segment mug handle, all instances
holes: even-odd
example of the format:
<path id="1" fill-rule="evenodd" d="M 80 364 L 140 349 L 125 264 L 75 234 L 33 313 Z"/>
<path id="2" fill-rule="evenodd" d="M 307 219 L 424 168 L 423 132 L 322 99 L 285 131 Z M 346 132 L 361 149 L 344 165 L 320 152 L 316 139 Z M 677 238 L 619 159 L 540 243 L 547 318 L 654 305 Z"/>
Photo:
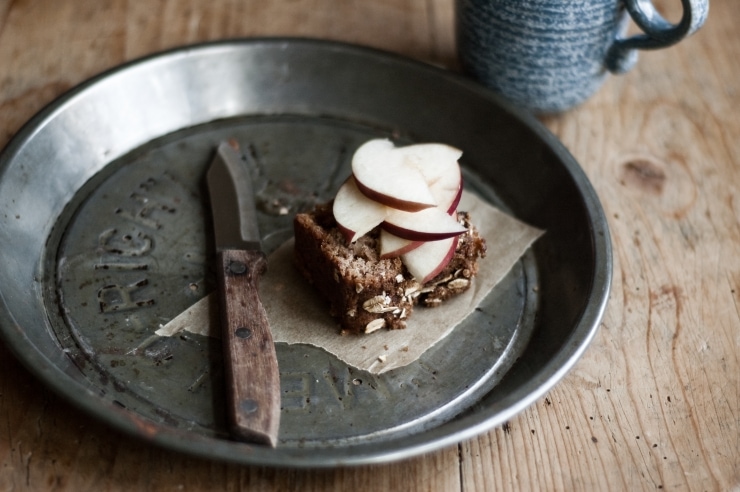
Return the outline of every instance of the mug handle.
<path id="1" fill-rule="evenodd" d="M 692 34 L 702 26 L 707 18 L 709 7 L 709 0 L 682 0 L 683 12 L 681 20 L 675 25 L 665 20 L 655 8 L 650 0 L 624 0 L 625 6 L 636 25 L 644 32 L 628 38 L 618 39 L 613 43 L 607 52 L 605 62 L 606 67 L 611 73 L 619 74 L 628 71 L 635 63 L 637 59 L 637 49 L 657 49 L 671 46 Z"/>

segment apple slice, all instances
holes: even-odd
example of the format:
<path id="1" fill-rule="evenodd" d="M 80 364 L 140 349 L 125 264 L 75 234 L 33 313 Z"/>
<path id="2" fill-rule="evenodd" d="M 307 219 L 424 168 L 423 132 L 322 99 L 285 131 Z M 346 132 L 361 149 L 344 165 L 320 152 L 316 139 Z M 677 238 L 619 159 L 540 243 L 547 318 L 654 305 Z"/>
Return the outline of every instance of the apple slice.
<path id="1" fill-rule="evenodd" d="M 406 212 L 389 208 L 381 227 L 400 238 L 415 241 L 435 241 L 459 235 L 465 232 L 466 228 L 453 217 L 438 207 L 434 207 L 415 212 Z"/>
<path id="2" fill-rule="evenodd" d="M 424 243 L 423 241 L 413 241 L 401 238 L 381 228 L 380 233 L 380 258 L 390 258 L 400 256 L 414 249 Z"/>
<path id="3" fill-rule="evenodd" d="M 463 190 L 462 177 L 458 167 L 457 177 L 453 182 L 440 180 L 430 185 L 430 189 L 438 204 L 438 207 L 445 211 L 450 215 L 454 214 L 461 199 Z"/>
<path id="4" fill-rule="evenodd" d="M 389 209 L 385 206 L 366 197 L 358 188 L 354 179 L 350 177 L 339 189 L 333 203 L 333 213 L 338 226 L 348 243 L 353 242 L 383 222 L 388 213 Z"/>
<path id="5" fill-rule="evenodd" d="M 416 144 L 396 149 L 403 154 L 405 163 L 419 169 L 431 191 L 437 205 L 450 213 L 455 210 L 460 198 L 462 190 L 462 177 L 458 161 L 462 155 L 462 151 L 449 145 L 437 143 L 427 143 L 423 144 Z"/>
<path id="6" fill-rule="evenodd" d="M 411 251 L 401 256 L 401 259 L 411 275 L 422 284 L 427 283 L 439 274 L 447 265 L 454 255 L 458 242 L 458 235 L 444 240 L 425 242 Z"/>
<path id="7" fill-rule="evenodd" d="M 367 142 L 359 147 L 353 156 L 352 163 L 352 170 L 358 189 L 370 199 L 399 210 L 414 212 L 436 206 L 437 204 L 421 171 L 416 166 L 405 163 L 404 154 L 398 150 L 389 139 L 375 139 Z"/>
<path id="8" fill-rule="evenodd" d="M 424 174 L 430 176 L 442 174 L 447 167 L 456 167 L 460 158 L 463 154 L 462 150 L 443 143 L 420 143 L 397 148 L 399 149 L 410 162 L 417 166 L 421 166 L 425 169 Z"/>

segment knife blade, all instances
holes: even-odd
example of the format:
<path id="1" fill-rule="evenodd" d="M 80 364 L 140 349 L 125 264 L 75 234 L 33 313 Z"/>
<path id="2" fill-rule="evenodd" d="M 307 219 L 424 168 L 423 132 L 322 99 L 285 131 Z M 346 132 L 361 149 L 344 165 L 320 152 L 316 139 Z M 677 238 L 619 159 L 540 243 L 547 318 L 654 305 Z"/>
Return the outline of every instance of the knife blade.
<path id="1" fill-rule="evenodd" d="M 227 413 L 232 437 L 257 444 L 276 446 L 280 415 L 280 381 L 276 353 L 266 313 L 259 298 L 258 283 L 267 266 L 266 256 L 262 251 L 253 189 L 249 171 L 236 150 L 227 142 L 221 142 L 207 172 L 206 179 L 211 204 L 217 260 L 217 275 L 227 394 Z"/>

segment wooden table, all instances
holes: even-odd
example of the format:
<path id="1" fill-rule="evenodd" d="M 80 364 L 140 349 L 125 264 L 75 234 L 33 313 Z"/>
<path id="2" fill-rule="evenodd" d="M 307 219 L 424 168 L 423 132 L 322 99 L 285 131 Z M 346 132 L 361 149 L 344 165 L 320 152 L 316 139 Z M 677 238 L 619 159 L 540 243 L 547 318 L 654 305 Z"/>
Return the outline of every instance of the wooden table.
<path id="1" fill-rule="evenodd" d="M 387 465 L 322 471 L 279 470 L 223 464 L 173 453 L 124 436 L 73 408 L 43 386 L 0 343 L 0 490 L 351 490 L 358 492 L 369 490 L 739 490 L 740 481 L 740 117 L 740 7 L 736 0 L 713 0 L 709 20 L 697 35 L 671 49 L 643 54 L 637 68 L 625 76 L 611 78 L 594 99 L 566 114 L 542 119 L 583 165 L 601 198 L 612 230 L 615 266 L 611 299 L 598 336 L 577 367 L 545 397 L 502 428 L 429 455 Z M 122 0 L 0 0 L 0 147 L 4 145 L 29 117 L 65 90 L 103 70 L 140 56 L 184 44 L 235 36 L 290 35 L 326 38 L 368 45 L 452 68 L 456 67 L 452 0 L 283 0 L 270 2 L 173 0 L 134 2 Z M 669 18 L 677 18 L 680 1 L 662 0 L 660 5 Z"/>

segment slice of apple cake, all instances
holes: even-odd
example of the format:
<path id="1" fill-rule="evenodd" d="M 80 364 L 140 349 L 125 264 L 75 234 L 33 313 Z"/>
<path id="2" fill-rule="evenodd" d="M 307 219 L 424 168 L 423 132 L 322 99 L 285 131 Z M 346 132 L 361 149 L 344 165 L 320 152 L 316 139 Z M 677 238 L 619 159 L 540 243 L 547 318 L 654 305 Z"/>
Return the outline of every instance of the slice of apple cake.
<path id="1" fill-rule="evenodd" d="M 370 333 L 382 328 L 403 329 L 416 304 L 432 307 L 439 306 L 443 301 L 468 289 L 477 270 L 477 259 L 486 253 L 485 241 L 471 224 L 467 212 L 457 212 L 458 220 L 468 229 L 458 237 L 452 256 L 437 275 L 422 284 L 411 275 L 399 256 L 382 258 L 379 252 L 380 228 L 376 228 L 351 243 L 347 243 L 333 216 L 331 204 L 317 206 L 312 212 L 297 215 L 294 220 L 295 240 L 294 258 L 297 268 L 328 302 L 330 313 L 339 322 L 342 332 L 355 334 Z"/>

